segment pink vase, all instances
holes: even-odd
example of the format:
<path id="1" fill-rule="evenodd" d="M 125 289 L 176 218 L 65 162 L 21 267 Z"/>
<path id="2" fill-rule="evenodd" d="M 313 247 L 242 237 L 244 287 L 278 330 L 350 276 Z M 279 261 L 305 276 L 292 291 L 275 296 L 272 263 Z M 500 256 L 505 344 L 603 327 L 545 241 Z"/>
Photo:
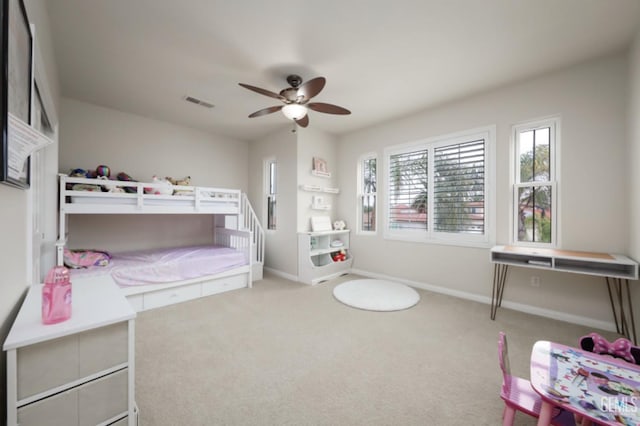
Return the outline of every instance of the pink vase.
<path id="1" fill-rule="evenodd" d="M 72 307 L 72 297 L 70 277 L 68 269 L 63 266 L 56 266 L 51 269 L 46 276 L 44 285 L 42 289 L 42 322 L 45 324 L 55 324 L 66 320 L 71 317 Z"/>

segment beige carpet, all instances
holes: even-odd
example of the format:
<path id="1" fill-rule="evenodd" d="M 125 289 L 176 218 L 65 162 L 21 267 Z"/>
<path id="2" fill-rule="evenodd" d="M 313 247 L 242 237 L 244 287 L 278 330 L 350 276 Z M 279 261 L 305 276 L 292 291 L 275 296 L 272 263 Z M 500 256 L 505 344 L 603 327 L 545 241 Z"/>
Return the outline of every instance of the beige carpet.
<path id="1" fill-rule="evenodd" d="M 497 425 L 501 423 L 502 403 L 498 395 L 501 382 L 497 353 L 497 337 L 500 329 L 508 334 L 511 364 L 514 374 L 528 377 L 530 349 L 535 341 L 544 339 L 575 345 L 578 338 L 591 329 L 502 309 L 498 311 L 496 322 L 489 319 L 489 306 L 420 290 L 421 301 L 411 309 L 394 312 L 373 312 L 354 309 L 337 302 L 332 295 L 333 286 L 357 276 L 347 276 L 312 287 L 267 275 L 251 289 L 238 290 L 139 314 L 136 324 L 136 400 L 140 407 L 140 425 Z M 532 425 L 536 422 L 519 413 L 516 417 L 516 425 Z M 611 333 L 601 332 L 604 336 L 613 337 Z"/>

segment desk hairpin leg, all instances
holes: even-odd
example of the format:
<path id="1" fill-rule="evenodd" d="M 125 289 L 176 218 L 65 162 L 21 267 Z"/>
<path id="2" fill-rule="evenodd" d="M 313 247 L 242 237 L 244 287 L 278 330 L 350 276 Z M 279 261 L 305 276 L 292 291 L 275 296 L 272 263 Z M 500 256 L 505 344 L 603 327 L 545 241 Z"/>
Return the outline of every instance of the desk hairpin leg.
<path id="1" fill-rule="evenodd" d="M 637 339 L 636 335 L 635 322 L 628 279 L 615 278 L 605 277 L 615 323 L 617 333 L 623 335 L 637 345 Z M 624 301 L 625 297 L 627 305 L 626 310 Z M 627 312 L 629 317 L 627 319 Z"/>
<path id="2" fill-rule="evenodd" d="M 508 264 L 503 264 L 496 263 L 494 266 L 494 272 L 492 294 L 491 311 L 490 315 L 492 320 L 495 320 L 497 308 L 501 306 L 508 268 Z"/>

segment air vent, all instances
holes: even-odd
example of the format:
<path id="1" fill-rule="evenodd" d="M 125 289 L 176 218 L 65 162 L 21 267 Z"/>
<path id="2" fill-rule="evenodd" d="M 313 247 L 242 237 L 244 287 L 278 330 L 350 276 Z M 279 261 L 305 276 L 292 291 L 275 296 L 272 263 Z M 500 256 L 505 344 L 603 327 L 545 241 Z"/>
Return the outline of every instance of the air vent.
<path id="1" fill-rule="evenodd" d="M 187 101 L 200 106 L 205 107 L 210 109 L 214 107 L 214 104 L 191 96 L 186 96 L 184 99 Z"/>

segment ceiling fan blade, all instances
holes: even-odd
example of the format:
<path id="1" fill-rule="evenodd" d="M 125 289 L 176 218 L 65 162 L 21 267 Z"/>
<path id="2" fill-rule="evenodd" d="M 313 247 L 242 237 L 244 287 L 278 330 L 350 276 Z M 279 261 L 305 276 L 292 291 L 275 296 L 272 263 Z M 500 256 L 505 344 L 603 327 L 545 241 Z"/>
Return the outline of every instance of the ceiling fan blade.
<path id="1" fill-rule="evenodd" d="M 315 111 L 332 114 L 347 115 L 352 113 L 348 110 L 336 105 L 325 103 L 310 103 L 306 106 Z"/>
<path id="2" fill-rule="evenodd" d="M 283 108 L 284 104 L 280 106 L 274 106 L 262 109 L 253 113 L 249 115 L 249 118 L 253 118 L 269 114 L 275 112 L 279 111 Z"/>
<path id="3" fill-rule="evenodd" d="M 323 77 L 317 77 L 302 84 L 298 89 L 298 96 L 303 96 L 305 102 L 320 93 L 320 92 L 324 87 L 326 83 L 326 79 Z"/>
<path id="4" fill-rule="evenodd" d="M 308 126 L 309 122 L 308 114 L 302 118 L 298 120 L 295 120 L 298 125 L 304 128 L 305 128 Z"/>
<path id="5" fill-rule="evenodd" d="M 286 98 L 276 93 L 272 92 L 268 90 L 242 83 L 237 83 L 241 86 L 247 89 L 251 90 L 260 94 L 284 101 L 286 101 Z"/>

